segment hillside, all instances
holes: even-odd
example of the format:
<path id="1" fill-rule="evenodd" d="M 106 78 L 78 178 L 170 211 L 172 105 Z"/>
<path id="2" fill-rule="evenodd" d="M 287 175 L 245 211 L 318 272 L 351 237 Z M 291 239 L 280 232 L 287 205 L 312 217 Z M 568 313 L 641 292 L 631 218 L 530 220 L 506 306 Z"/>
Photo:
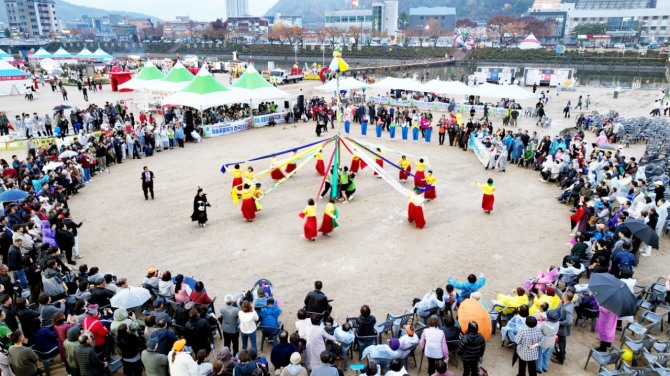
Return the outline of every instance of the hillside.
<path id="1" fill-rule="evenodd" d="M 495 15 L 502 14 L 518 16 L 527 11 L 532 4 L 533 0 L 409 0 L 404 0 L 399 2 L 401 12 L 408 12 L 409 8 L 422 6 L 433 7 L 444 6 L 457 8 L 457 18 L 468 18 L 483 22 Z M 345 9 L 351 9 L 351 0 L 318 0 L 317 6 L 305 6 L 305 0 L 280 0 L 266 13 L 270 16 L 279 13 L 286 15 L 301 15 L 306 24 L 323 23 L 326 10 Z M 384 1 L 382 0 L 359 0 L 360 8 L 369 8 L 372 1 Z M 307 0 L 316 2 L 317 0 Z"/>
<path id="2" fill-rule="evenodd" d="M 102 9 L 76 5 L 67 2 L 63 0 L 55 0 L 56 4 L 56 9 L 57 15 L 61 20 L 66 21 L 86 15 L 93 17 L 100 17 L 105 16 L 111 13 L 125 15 L 138 18 L 148 18 L 157 19 L 154 17 L 138 13 L 118 11 L 110 11 Z M 0 0 L 0 21 L 7 23 L 6 7 L 3 0 Z"/>

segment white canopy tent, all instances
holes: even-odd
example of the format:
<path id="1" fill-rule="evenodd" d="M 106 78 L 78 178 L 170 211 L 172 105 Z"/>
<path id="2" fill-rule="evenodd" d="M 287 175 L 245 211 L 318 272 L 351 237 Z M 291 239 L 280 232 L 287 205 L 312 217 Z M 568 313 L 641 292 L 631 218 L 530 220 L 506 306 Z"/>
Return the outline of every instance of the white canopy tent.
<path id="1" fill-rule="evenodd" d="M 363 82 L 355 79 L 351 77 L 346 77 L 339 80 L 339 90 L 350 90 L 366 88 L 371 86 Z M 323 85 L 315 87 L 315 90 L 325 92 L 333 92 L 338 90 L 338 83 L 336 79 L 333 79 Z"/>
<path id="2" fill-rule="evenodd" d="M 32 85 L 32 81 L 28 73 L 14 67 L 6 61 L 0 59 L 0 96 L 16 94 L 20 95 L 24 94 L 26 86 Z"/>
<path id="3" fill-rule="evenodd" d="M 458 81 L 441 81 L 436 79 L 430 81 L 423 85 L 423 91 L 431 93 L 440 94 L 444 94 L 458 96 L 466 95 L 471 93 L 473 89 Z"/>
<path id="4" fill-rule="evenodd" d="M 40 59 L 51 58 L 52 56 L 51 54 L 42 47 L 32 54 L 28 55 L 28 59 L 31 60 L 35 59 L 39 60 Z"/>
<path id="5" fill-rule="evenodd" d="M 14 57 L 10 54 L 1 49 L 0 50 L 0 59 L 2 60 L 9 61 L 13 61 L 14 59 Z"/>
<path id="6" fill-rule="evenodd" d="M 539 41 L 534 35 L 535 34 L 531 33 L 519 44 L 519 49 L 538 49 L 542 47 Z"/>
<path id="7" fill-rule="evenodd" d="M 392 77 L 388 77 L 384 79 L 369 86 L 373 88 L 384 89 L 396 89 L 412 91 L 417 91 L 421 92 L 424 91 L 423 84 L 415 80 L 409 78 L 405 78 L 401 79 Z"/>
<path id="8" fill-rule="evenodd" d="M 155 66 L 151 61 L 147 61 L 143 68 L 132 78 L 128 81 L 120 85 L 119 84 L 119 89 L 146 90 L 151 90 L 152 86 L 156 84 L 151 81 L 156 81 L 164 78 L 166 76 Z"/>
<path id="9" fill-rule="evenodd" d="M 470 88 L 470 94 L 490 98 L 505 98 L 517 100 L 519 101 L 532 99 L 536 97 L 533 93 L 522 88 L 516 85 L 500 85 L 486 83 Z"/>

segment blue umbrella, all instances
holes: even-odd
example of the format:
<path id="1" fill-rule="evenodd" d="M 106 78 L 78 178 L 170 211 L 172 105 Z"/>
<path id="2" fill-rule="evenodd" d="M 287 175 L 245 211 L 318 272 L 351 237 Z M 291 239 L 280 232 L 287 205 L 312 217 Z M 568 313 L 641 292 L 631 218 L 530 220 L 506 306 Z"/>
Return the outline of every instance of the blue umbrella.
<path id="1" fill-rule="evenodd" d="M 193 277 L 184 276 L 184 278 L 183 283 L 187 285 L 193 290 L 195 289 L 195 285 L 198 281 L 192 278 Z M 173 284 L 174 283 L 176 283 L 176 281 L 174 277 L 172 279 Z M 206 289 L 202 288 L 204 289 L 202 290 L 206 292 Z"/>
<path id="2" fill-rule="evenodd" d="M 28 197 L 28 193 L 22 190 L 12 189 L 13 190 L 8 190 L 0 194 L 0 202 L 12 202 L 24 199 Z"/>

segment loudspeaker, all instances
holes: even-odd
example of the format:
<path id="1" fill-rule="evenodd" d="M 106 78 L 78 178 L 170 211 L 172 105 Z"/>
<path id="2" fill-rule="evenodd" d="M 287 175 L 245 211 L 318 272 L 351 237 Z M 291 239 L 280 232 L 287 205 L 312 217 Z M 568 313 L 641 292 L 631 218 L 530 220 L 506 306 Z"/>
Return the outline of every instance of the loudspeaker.
<path id="1" fill-rule="evenodd" d="M 289 109 L 290 107 L 289 108 L 290 104 L 289 101 L 284 101 L 284 107 L 285 109 Z"/>

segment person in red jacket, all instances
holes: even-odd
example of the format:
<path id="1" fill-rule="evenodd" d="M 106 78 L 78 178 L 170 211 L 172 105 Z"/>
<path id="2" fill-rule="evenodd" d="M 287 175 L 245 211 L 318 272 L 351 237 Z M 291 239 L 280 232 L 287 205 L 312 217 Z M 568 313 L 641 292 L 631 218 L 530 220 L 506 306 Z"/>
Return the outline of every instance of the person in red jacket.
<path id="1" fill-rule="evenodd" d="M 582 218 L 585 214 L 584 208 L 582 203 L 579 203 L 576 208 L 575 213 L 570 216 L 571 227 L 571 231 L 575 230 L 575 228 L 579 223 Z"/>
<path id="2" fill-rule="evenodd" d="M 92 304 L 87 306 L 86 311 L 86 316 L 83 320 L 81 325 L 82 331 L 88 331 L 92 333 L 94 337 L 94 344 L 95 350 L 98 354 L 103 353 L 106 359 L 108 353 L 106 343 L 105 341 L 108 330 L 99 319 L 98 305 Z"/>

